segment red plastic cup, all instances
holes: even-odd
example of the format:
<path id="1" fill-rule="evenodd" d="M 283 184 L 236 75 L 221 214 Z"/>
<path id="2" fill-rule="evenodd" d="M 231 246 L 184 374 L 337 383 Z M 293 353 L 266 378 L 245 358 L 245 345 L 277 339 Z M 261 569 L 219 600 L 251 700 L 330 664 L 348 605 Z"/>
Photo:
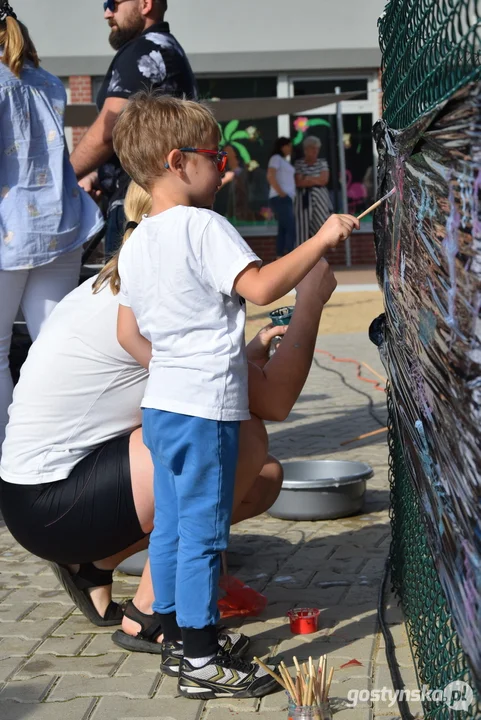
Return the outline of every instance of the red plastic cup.
<path id="1" fill-rule="evenodd" d="M 320 613 L 320 610 L 316 608 L 296 608 L 288 611 L 287 615 L 288 615 L 290 622 L 290 629 L 293 634 L 308 634 L 316 632 L 318 629 L 318 621 Z"/>

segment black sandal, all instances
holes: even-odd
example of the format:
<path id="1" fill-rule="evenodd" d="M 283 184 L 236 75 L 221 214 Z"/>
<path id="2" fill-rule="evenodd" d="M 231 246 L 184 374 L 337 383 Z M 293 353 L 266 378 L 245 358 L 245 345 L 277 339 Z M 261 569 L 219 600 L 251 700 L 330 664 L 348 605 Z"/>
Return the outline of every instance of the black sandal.
<path id="1" fill-rule="evenodd" d="M 124 616 L 137 623 L 141 626 L 141 630 L 134 636 L 126 633 L 122 630 L 115 631 L 112 636 L 112 641 L 121 647 L 130 651 L 137 652 L 143 652 L 155 654 L 161 654 L 161 643 L 156 642 L 158 638 L 163 632 L 161 624 L 162 616 L 156 612 L 152 614 L 146 614 L 139 611 L 131 600 L 126 605 L 124 611 Z"/>
<path id="2" fill-rule="evenodd" d="M 94 605 L 87 590 L 95 587 L 111 585 L 113 581 L 113 571 L 99 569 L 91 563 L 81 564 L 78 573 L 73 576 L 67 567 L 50 561 L 49 565 L 65 590 L 80 611 L 94 624 L 100 627 L 107 627 L 121 624 L 123 616 L 123 609 L 118 603 L 110 602 L 103 617 L 99 614 Z"/>

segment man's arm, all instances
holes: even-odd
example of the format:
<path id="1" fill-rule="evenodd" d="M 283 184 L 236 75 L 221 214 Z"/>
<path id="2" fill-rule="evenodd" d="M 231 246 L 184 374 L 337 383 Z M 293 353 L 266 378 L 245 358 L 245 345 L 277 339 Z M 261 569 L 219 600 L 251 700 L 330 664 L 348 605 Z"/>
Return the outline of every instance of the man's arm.
<path id="1" fill-rule="evenodd" d="M 140 333 L 135 315 L 129 307 L 119 304 L 119 308 L 117 324 L 117 338 L 121 347 L 135 359 L 144 368 L 148 369 L 152 355 L 151 343 Z"/>
<path id="2" fill-rule="evenodd" d="M 73 151 L 70 159 L 77 177 L 80 180 L 94 171 L 101 165 L 109 160 L 114 152 L 112 138 L 113 128 L 120 113 L 127 103 L 127 99 L 115 97 L 108 97 L 105 102 L 102 110 L 96 120 Z"/>
<path id="3" fill-rule="evenodd" d="M 282 421 L 286 419 L 299 396 L 308 376 L 312 362 L 321 315 L 325 305 L 334 291 L 337 284 L 333 273 L 326 261 L 322 259 L 299 285 L 296 304 L 292 319 L 276 352 L 263 368 L 253 363 L 248 364 L 249 409 L 253 414 L 264 420 Z"/>

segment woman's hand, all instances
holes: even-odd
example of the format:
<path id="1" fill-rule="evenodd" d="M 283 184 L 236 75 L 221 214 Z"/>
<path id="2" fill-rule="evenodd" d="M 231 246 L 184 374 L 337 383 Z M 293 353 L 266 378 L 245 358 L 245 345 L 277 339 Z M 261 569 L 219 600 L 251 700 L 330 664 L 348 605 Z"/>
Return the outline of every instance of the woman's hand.
<path id="1" fill-rule="evenodd" d="M 246 346 L 246 352 L 248 361 L 262 368 L 268 362 L 270 345 L 273 338 L 277 336 L 283 336 L 287 330 L 287 326 L 275 326 L 271 323 L 260 330 L 250 343 Z"/>

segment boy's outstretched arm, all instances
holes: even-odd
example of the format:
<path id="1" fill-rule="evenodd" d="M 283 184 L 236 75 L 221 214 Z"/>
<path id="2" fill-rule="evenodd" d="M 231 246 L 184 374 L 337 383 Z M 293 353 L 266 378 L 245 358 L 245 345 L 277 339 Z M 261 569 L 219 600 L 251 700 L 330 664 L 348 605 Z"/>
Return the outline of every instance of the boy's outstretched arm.
<path id="1" fill-rule="evenodd" d="M 327 251 L 350 236 L 354 228 L 359 229 L 359 222 L 355 217 L 348 215 L 331 215 L 315 236 L 311 238 L 284 257 L 264 267 L 259 268 L 251 263 L 236 279 L 234 287 L 238 294 L 257 305 L 267 305 L 282 297 L 293 289 L 307 274 Z"/>
<path id="2" fill-rule="evenodd" d="M 134 314 L 130 307 L 119 304 L 117 324 L 117 338 L 122 348 L 134 358 L 139 364 L 148 370 L 152 354 L 152 350 L 151 343 L 140 333 L 136 319 Z"/>

